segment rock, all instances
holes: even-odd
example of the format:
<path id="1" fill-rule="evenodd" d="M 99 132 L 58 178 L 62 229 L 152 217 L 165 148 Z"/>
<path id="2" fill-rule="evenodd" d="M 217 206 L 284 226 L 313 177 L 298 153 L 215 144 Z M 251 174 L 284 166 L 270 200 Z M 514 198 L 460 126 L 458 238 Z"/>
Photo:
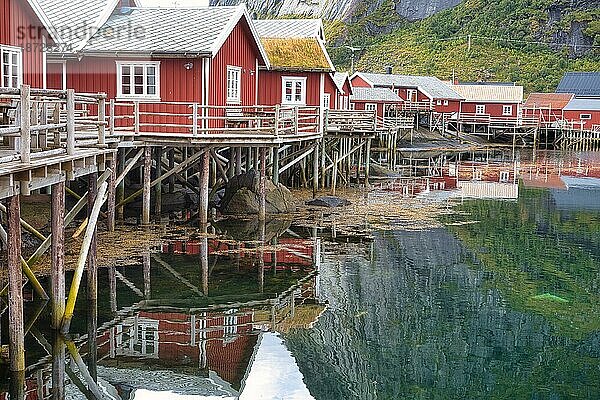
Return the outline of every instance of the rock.
<path id="1" fill-rule="evenodd" d="M 261 227 L 261 223 L 256 216 L 247 219 L 233 218 L 223 219 L 214 223 L 216 227 L 222 231 L 227 232 L 227 237 L 234 240 L 241 241 L 256 241 L 260 240 L 263 233 L 263 229 Z M 279 216 L 276 218 L 269 218 L 264 222 L 264 241 L 269 242 L 274 238 L 282 235 L 291 225 L 293 220 L 291 216 L 288 218 Z"/>
<path id="2" fill-rule="evenodd" d="M 226 187 L 220 203 L 221 213 L 229 215 L 241 215 L 258 214 L 259 210 L 259 174 L 254 170 L 231 178 Z M 295 200 L 292 194 L 284 185 L 280 184 L 276 185 L 271 181 L 267 179 L 265 185 L 266 213 L 271 214 L 294 212 L 295 208 Z"/>
<path id="3" fill-rule="evenodd" d="M 346 199 L 341 198 L 333 196 L 324 196 L 306 202 L 306 205 L 312 206 L 323 207 L 327 207 L 331 208 L 348 206 L 352 203 Z"/>
<path id="4" fill-rule="evenodd" d="M 397 174 L 390 170 L 376 164 L 371 164 L 370 167 L 370 176 L 373 177 L 392 177 L 397 176 Z"/>

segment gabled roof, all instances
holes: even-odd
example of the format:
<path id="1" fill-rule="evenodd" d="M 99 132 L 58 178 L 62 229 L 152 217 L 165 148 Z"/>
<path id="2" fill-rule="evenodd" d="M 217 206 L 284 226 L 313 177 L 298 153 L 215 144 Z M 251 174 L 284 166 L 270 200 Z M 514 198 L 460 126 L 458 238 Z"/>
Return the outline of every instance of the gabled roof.
<path id="1" fill-rule="evenodd" d="M 344 73 L 336 72 L 332 74 L 332 79 L 336 86 L 339 92 L 345 95 L 350 94 L 352 94 L 353 90 L 351 84 L 349 80 L 349 73 Z M 346 82 L 348 82 L 350 89 L 350 93 L 345 93 L 344 88 L 344 86 Z"/>
<path id="2" fill-rule="evenodd" d="M 472 102 L 496 102 L 521 103 L 523 100 L 523 86 L 491 85 L 452 85 L 451 87 L 465 99 L 465 101 Z"/>
<path id="3" fill-rule="evenodd" d="M 436 77 L 422 76 L 401 75 L 374 73 L 368 73 L 358 72 L 353 76 L 359 76 L 372 86 L 377 87 L 400 88 L 412 88 L 417 89 L 432 99 L 441 99 L 460 100 L 461 96 Z"/>
<path id="4" fill-rule="evenodd" d="M 246 19 L 257 46 L 267 66 L 269 65 L 265 50 L 262 46 L 244 5 L 232 7 L 161 8 L 131 8 L 125 13 L 114 13 L 100 31 L 89 40 L 83 49 L 84 54 L 117 53 L 121 55 L 160 55 L 215 56 L 234 28 L 242 18 Z M 104 32 L 116 32 L 121 34 L 109 35 Z"/>
<path id="5" fill-rule="evenodd" d="M 55 41 L 73 46 L 73 50 L 79 50 L 85 43 L 108 19 L 118 4 L 120 0 L 29 0 L 30 2 L 37 3 L 47 17 L 49 25 L 45 27 L 52 35 L 56 37 Z"/>
<path id="6" fill-rule="evenodd" d="M 574 98 L 562 109 L 565 111 L 600 111 L 600 99 L 584 98 Z"/>
<path id="7" fill-rule="evenodd" d="M 368 101 L 377 102 L 402 102 L 403 100 L 394 92 L 390 89 L 386 88 L 377 88 L 355 87 L 351 96 L 350 95 L 350 100 L 353 101 L 370 102 Z"/>
<path id="8" fill-rule="evenodd" d="M 44 11 L 38 0 L 27 0 L 27 2 L 35 14 L 46 29 L 55 43 L 60 43 L 60 38 L 57 33 L 53 28 L 52 24 L 50 20 Z"/>
<path id="9" fill-rule="evenodd" d="M 300 71 L 321 71 L 330 72 L 335 70 L 321 41 L 315 38 L 261 38 L 262 42 L 268 56 L 272 69 L 277 70 Z"/>
<path id="10" fill-rule="evenodd" d="M 556 90 L 556 93 L 572 93 L 579 97 L 600 97 L 600 72 L 567 72 L 563 77 Z"/>
<path id="11" fill-rule="evenodd" d="M 268 20 L 255 20 L 254 23 L 258 33 L 261 38 L 317 38 L 324 41 L 324 31 L 323 24 L 321 19 L 272 19 Z"/>
<path id="12" fill-rule="evenodd" d="M 533 93 L 528 96 L 523 108 L 538 108 L 563 109 L 571 100 L 574 96 L 573 94 L 561 93 Z"/>

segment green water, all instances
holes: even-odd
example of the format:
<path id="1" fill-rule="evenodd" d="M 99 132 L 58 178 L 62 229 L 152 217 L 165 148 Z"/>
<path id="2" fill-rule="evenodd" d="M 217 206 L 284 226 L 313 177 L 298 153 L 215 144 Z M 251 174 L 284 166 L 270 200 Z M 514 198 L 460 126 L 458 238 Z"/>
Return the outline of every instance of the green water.
<path id="1" fill-rule="evenodd" d="M 363 249 L 355 248 L 357 256 L 341 258 L 329 252 L 321 272 L 322 293 L 330 307 L 312 330 L 295 331 L 286 337 L 287 344 L 296 358 L 312 395 L 317 399 L 600 399 L 600 212 L 580 197 L 600 203 L 600 191 L 595 187 L 565 191 L 521 188 L 518 201 L 466 200 L 455 207 L 459 214 L 447 218 L 448 228 L 414 232 L 398 231 L 376 233 L 371 255 L 360 255 Z"/>

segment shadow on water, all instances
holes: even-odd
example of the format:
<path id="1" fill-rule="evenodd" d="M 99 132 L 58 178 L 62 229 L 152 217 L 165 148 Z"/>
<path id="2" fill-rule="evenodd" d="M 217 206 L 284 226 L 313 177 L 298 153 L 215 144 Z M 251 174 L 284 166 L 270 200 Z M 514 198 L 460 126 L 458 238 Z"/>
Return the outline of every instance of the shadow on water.
<path id="1" fill-rule="evenodd" d="M 318 300 L 318 269 L 320 262 L 320 241 L 284 221 L 262 225 L 250 220 L 237 225 L 225 222 L 218 230 L 236 232 L 217 237 L 202 235 L 168 239 L 156 251 L 145 255 L 139 266 L 100 268 L 99 273 L 98 328 L 93 341 L 88 338 L 88 310 L 85 293 L 80 295 L 69 336 L 57 335 L 49 329 L 49 310 L 45 303 L 29 302 L 25 308 L 30 322 L 26 327 L 26 373 L 16 377 L 0 366 L 0 398 L 52 399 L 52 373 L 65 375 L 64 398 L 71 399 L 240 398 L 253 399 L 264 390 L 283 391 L 282 379 L 278 387 L 261 388 L 266 376 L 277 377 L 286 372 L 298 392 L 308 394 L 296 365 L 278 333 L 297 327 L 309 327 L 322 312 L 325 306 Z M 2 343 L 6 343 L 6 322 L 3 317 Z M 68 273 L 67 286 L 73 276 Z"/>

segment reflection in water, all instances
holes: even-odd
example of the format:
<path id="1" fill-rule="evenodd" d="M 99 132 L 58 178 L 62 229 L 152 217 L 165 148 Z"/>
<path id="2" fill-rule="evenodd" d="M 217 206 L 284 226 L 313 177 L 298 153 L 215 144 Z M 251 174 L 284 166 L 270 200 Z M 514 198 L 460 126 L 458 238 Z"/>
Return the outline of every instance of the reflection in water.
<path id="1" fill-rule="evenodd" d="M 600 159 L 595 154 L 559 155 L 548 153 L 507 155 L 474 153 L 409 160 L 411 180 L 401 179 L 380 185 L 382 189 L 407 191 L 407 195 L 430 197 L 449 192 L 462 201 L 451 203 L 458 213 L 444 217 L 445 228 L 373 232 L 373 243 L 326 243 L 302 237 L 317 237 L 276 219 L 264 226 L 248 220 L 241 228 L 224 221 L 218 229 L 228 233 L 230 241 L 201 234 L 169 239 L 157 253 L 145 255 L 138 267 L 115 267 L 99 270 L 97 354 L 90 354 L 86 319 L 73 319 L 71 338 L 53 337 L 45 328 L 46 315 L 28 331 L 26 375 L 10 377 L 0 367 L 0 397 L 43 399 L 52 397 L 52 373 L 60 373 L 67 354 L 64 391 L 68 399 L 333 399 L 468 399 L 513 398 L 550 399 L 569 398 L 600 399 Z M 84 299 L 77 305 L 76 317 L 87 313 Z M 30 321 L 44 308 L 28 306 Z M 92 377 L 97 367 L 98 385 Z"/>
<path id="2" fill-rule="evenodd" d="M 139 267 L 100 269 L 98 327 L 92 341 L 85 334 L 91 326 L 86 320 L 74 319 L 72 326 L 73 337 L 53 336 L 45 327 L 45 317 L 33 326 L 27 345 L 28 368 L 25 375 L 10 377 L 11 388 L 0 386 L 0 399 L 9 398 L 39 399 L 52 397 L 52 391 L 63 391 L 66 399 L 239 398 L 259 398 L 245 392 L 250 382 L 250 393 L 255 393 L 260 382 L 275 393 L 285 393 L 286 381 L 265 381 L 265 373 L 271 374 L 275 371 L 291 371 L 295 363 L 274 331 L 280 327 L 305 326 L 305 309 L 318 308 L 319 312 L 311 314 L 316 318 L 324 308 L 317 303 L 317 265 L 313 260 L 319 241 L 304 239 L 295 234 L 291 237 L 280 237 L 278 246 L 265 250 L 260 241 L 240 242 L 208 238 L 205 234 L 193 239 L 171 240 L 165 243 L 160 254 L 147 254 Z M 77 305 L 76 316 L 86 315 L 87 303 L 83 300 Z M 296 366 L 298 393 L 308 393 L 307 389 L 301 392 L 302 378 Z M 56 379 L 65 382 L 64 386 L 52 387 L 52 373 Z M 262 229 L 259 239 L 264 238 L 266 232 Z"/>

